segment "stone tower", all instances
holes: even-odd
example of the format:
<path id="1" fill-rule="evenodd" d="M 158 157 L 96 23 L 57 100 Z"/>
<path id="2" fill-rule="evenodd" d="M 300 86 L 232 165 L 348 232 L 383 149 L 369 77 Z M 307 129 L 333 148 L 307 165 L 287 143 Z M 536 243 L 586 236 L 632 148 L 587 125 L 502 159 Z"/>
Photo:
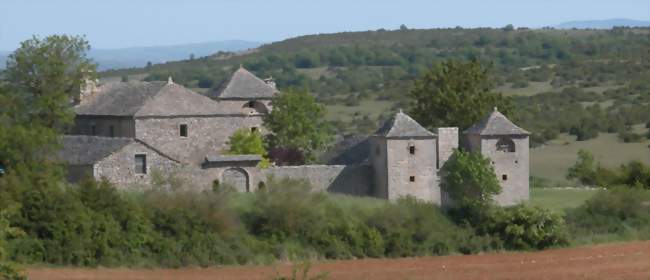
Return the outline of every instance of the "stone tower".
<path id="1" fill-rule="evenodd" d="M 465 131 L 467 150 L 480 152 L 485 156 L 490 159 L 502 188 L 502 192 L 494 197 L 495 201 L 500 205 L 512 205 L 529 200 L 529 132 L 515 125 L 502 114 L 496 108 L 485 118 Z"/>
<path id="2" fill-rule="evenodd" d="M 440 204 L 440 190 L 437 177 L 437 136 L 423 127 L 407 115 L 400 111 L 373 135 L 370 142 L 370 154 L 369 158 L 374 170 L 374 195 L 380 198 L 392 200 L 405 196 L 412 196 L 419 199 Z"/>

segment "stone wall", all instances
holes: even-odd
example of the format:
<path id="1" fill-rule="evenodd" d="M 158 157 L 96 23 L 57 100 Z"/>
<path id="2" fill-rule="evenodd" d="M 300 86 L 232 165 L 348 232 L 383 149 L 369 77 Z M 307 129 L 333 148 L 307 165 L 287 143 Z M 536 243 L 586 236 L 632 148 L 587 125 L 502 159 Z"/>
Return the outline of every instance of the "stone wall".
<path id="1" fill-rule="evenodd" d="M 387 159 L 388 199 L 392 200 L 407 196 L 412 196 L 422 200 L 440 204 L 440 189 L 438 185 L 436 165 L 437 161 L 436 157 L 437 153 L 436 139 L 386 139 L 387 153 Z M 411 145 L 415 148 L 415 153 L 411 155 L 410 150 Z"/>
<path id="2" fill-rule="evenodd" d="M 75 124 L 70 134 L 79 135 L 92 135 L 110 137 L 118 137 L 133 138 L 135 135 L 135 123 L 133 118 L 127 117 L 108 116 L 104 117 L 77 116 L 75 119 Z M 111 126 L 114 133 L 111 136 Z M 95 133 L 93 135 L 93 125 Z"/>
<path id="3" fill-rule="evenodd" d="M 170 173 L 180 167 L 180 164 L 164 156 L 139 142 L 136 141 L 131 143 L 93 165 L 93 172 L 94 176 L 97 180 L 105 178 L 120 187 L 125 187 L 136 184 L 141 185 L 146 185 L 150 183 L 152 178 L 152 174 L 157 171 L 166 174 Z M 136 174 L 135 165 L 135 155 L 142 154 L 146 156 L 146 174 Z"/>
<path id="4" fill-rule="evenodd" d="M 447 127 L 443 128 L 438 128 L 434 131 L 437 135 L 437 148 L 438 150 L 437 155 L 438 159 L 437 166 L 438 169 L 442 167 L 451 156 L 455 149 L 459 148 L 459 136 L 457 127 Z"/>
<path id="5" fill-rule="evenodd" d="M 292 166 L 272 167 L 261 171 L 266 178 L 281 178 L 304 179 L 310 182 L 314 191 L 326 191 L 334 193 L 339 193 L 362 196 L 370 196 L 372 193 L 372 168 L 367 165 L 306 165 L 302 166 Z"/>
<path id="6" fill-rule="evenodd" d="M 261 116 L 198 116 L 194 117 L 175 117 L 141 118 L 136 118 L 136 138 L 141 140 L 169 155 L 184 162 L 199 164 L 207 154 L 213 154 L 220 153 L 227 148 L 226 144 L 230 136 L 237 130 L 241 128 L 248 129 L 255 127 L 260 128 L 263 122 Z M 186 124 L 188 128 L 188 133 L 187 137 L 180 136 L 180 124 Z"/>
<path id="7" fill-rule="evenodd" d="M 373 170 L 374 188 L 372 195 L 376 197 L 384 199 L 388 199 L 388 172 L 387 151 L 386 138 L 372 137 L 369 142 L 369 161 L 372 166 Z"/>
<path id="8" fill-rule="evenodd" d="M 502 186 L 502 192 L 494 197 L 495 201 L 500 205 L 513 205 L 519 203 L 529 201 L 529 141 L 527 136 L 513 136 L 509 137 L 515 142 L 515 152 L 506 152 L 497 150 L 497 143 L 500 137 L 494 137 L 484 137 L 481 141 L 481 153 L 491 159 L 497 178 Z"/>

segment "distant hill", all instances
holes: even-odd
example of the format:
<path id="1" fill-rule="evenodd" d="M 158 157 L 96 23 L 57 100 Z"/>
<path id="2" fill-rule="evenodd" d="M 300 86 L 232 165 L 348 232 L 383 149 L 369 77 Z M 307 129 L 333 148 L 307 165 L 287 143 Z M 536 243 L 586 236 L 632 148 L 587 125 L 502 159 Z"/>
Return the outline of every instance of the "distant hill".
<path id="1" fill-rule="evenodd" d="M 644 21 L 636 20 L 621 18 L 615 19 L 598 20 L 578 21 L 571 21 L 562 23 L 555 27 L 565 29 L 577 28 L 580 29 L 610 29 L 616 26 L 637 27 L 646 27 L 650 26 L 650 21 Z"/>
<path id="2" fill-rule="evenodd" d="M 193 54 L 197 58 L 210 55 L 222 51 L 226 51 L 235 52 L 258 47 L 262 44 L 258 42 L 235 40 L 221 41 L 165 46 L 136 47 L 116 49 L 93 49 L 89 52 L 89 56 L 95 60 L 99 65 L 99 70 L 118 69 L 123 68 L 144 67 L 149 61 L 155 64 L 171 61 L 186 60 Z M 7 55 L 12 53 L 7 51 L 0 51 L 0 69 L 5 68 Z"/>

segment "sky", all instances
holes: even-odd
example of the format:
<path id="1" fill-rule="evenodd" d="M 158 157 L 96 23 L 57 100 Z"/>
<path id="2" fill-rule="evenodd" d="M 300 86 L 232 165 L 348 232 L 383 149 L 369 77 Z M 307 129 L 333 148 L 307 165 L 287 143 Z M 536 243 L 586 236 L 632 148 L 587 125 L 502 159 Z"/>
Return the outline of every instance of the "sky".
<path id="1" fill-rule="evenodd" d="M 20 42 L 34 35 L 66 34 L 85 35 L 94 48 L 114 48 L 167 45 L 226 40 L 245 40 L 263 42 L 271 42 L 301 35 L 350 31 L 375 30 L 381 28 L 396 29 L 403 23 L 410 28 L 461 27 L 500 27 L 510 24 L 529 27 L 553 26 L 566 21 L 623 18 L 642 20 L 650 20 L 650 0 L 451 0 L 446 1 L 424 0 L 211 0 L 0 0 L 0 50 L 15 50 Z"/>

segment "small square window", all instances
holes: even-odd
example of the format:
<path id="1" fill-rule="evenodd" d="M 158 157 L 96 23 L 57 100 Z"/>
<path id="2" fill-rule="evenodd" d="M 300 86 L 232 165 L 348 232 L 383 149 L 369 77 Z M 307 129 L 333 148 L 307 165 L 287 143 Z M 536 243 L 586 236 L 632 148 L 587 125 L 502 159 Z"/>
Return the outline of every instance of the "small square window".
<path id="1" fill-rule="evenodd" d="M 415 153 L 415 146 L 409 146 L 409 153 L 412 155 L 416 154 Z"/>
<path id="2" fill-rule="evenodd" d="M 135 173 L 138 174 L 146 174 L 147 172 L 147 168 L 146 155 L 142 154 L 136 154 L 134 159 L 135 161 Z"/>
<path id="3" fill-rule="evenodd" d="M 188 128 L 187 124 L 181 124 L 180 127 L 180 136 L 183 137 L 187 137 L 188 135 Z"/>
<path id="4" fill-rule="evenodd" d="M 114 126 L 112 125 L 110 126 L 109 127 L 109 133 L 110 137 L 114 137 L 115 135 Z"/>
<path id="5" fill-rule="evenodd" d="M 505 181 L 508 179 L 508 176 L 505 174 L 502 175 L 502 180 Z"/>
<path id="6" fill-rule="evenodd" d="M 258 130 L 258 128 L 256 127 L 251 127 L 251 132 L 257 132 Z"/>
<path id="7" fill-rule="evenodd" d="M 411 182 L 415 182 L 415 176 L 410 176 L 409 181 Z"/>

